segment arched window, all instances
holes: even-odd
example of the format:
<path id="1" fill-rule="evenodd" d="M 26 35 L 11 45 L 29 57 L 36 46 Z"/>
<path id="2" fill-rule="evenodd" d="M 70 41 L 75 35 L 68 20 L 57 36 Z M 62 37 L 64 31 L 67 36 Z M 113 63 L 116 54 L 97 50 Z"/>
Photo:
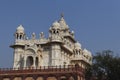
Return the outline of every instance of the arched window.
<path id="1" fill-rule="evenodd" d="M 56 33 L 59 34 L 59 31 L 57 29 Z"/>
<path id="2" fill-rule="evenodd" d="M 33 57 L 32 56 L 28 56 L 27 59 L 26 63 L 26 67 L 33 67 Z"/>
<path id="3" fill-rule="evenodd" d="M 54 29 L 53 33 L 56 34 L 56 31 Z"/>
<path id="4" fill-rule="evenodd" d="M 22 39 L 22 35 L 20 35 L 20 39 Z"/>
<path id="5" fill-rule="evenodd" d="M 36 57 L 36 61 L 35 62 L 37 68 L 38 66 L 38 57 Z"/>

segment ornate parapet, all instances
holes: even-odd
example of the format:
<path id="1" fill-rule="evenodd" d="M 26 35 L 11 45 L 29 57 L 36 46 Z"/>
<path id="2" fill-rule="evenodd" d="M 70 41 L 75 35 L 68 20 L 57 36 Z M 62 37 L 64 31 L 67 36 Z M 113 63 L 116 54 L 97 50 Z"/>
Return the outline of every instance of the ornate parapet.
<path id="1" fill-rule="evenodd" d="M 82 67 L 70 65 L 66 66 L 65 65 L 63 66 L 44 66 L 36 68 L 33 67 L 29 68 L 13 69 L 14 68 L 7 69 L 9 68 L 4 69 L 0 69 L 0 80 L 6 80 L 4 79 L 9 80 L 52 80 L 50 79 L 55 80 L 81 80 L 81 79 L 83 80 L 84 78 L 84 69 L 80 68 Z"/>

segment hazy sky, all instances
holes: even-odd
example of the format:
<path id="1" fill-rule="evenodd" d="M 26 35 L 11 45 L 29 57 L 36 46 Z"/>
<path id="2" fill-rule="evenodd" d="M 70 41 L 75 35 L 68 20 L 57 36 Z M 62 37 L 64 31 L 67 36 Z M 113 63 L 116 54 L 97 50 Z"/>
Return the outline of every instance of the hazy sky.
<path id="1" fill-rule="evenodd" d="M 75 33 L 75 38 L 81 43 L 83 48 L 87 48 L 89 50 L 94 54 L 99 51 L 109 49 L 113 51 L 117 54 L 120 53 L 120 0 L 0 0 L 0 49 L 0 67 L 12 67 L 13 59 L 13 49 L 9 48 L 10 45 L 14 43 L 14 38 L 13 34 L 14 34 L 18 25 L 22 24 L 24 26 L 27 36 L 28 34 L 29 38 L 34 31 L 38 37 L 40 32 L 44 32 L 47 37 L 49 28 L 52 24 L 54 21 L 59 20 L 60 16 L 60 15 L 63 11 L 64 15 L 64 18 L 72 31 L 73 29 Z"/>

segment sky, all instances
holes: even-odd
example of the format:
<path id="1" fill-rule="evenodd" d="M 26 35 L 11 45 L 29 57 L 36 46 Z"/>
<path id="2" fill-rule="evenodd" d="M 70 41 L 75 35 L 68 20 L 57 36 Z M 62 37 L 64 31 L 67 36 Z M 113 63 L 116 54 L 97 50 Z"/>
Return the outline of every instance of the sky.
<path id="1" fill-rule="evenodd" d="M 71 31 L 72 29 L 75 33 L 75 39 L 79 41 L 81 44 L 83 49 L 86 48 L 92 52 L 93 55 L 97 52 L 104 50 L 112 50 L 115 54 L 119 55 L 120 53 L 120 4 L 120 0 L 0 0 L 0 49 L 0 67 L 3 68 L 7 68 L 12 67 L 13 63 L 13 49 L 9 47 L 10 45 L 14 43 L 14 36 L 13 36 L 17 28 L 21 23 L 24 27 L 27 35 L 29 38 L 34 31 L 39 39 L 39 34 L 40 32 L 44 32 L 46 37 L 48 36 L 48 32 L 50 27 L 54 21 L 59 20 L 60 18 L 61 13 L 64 13 L 64 18 L 69 26 Z"/>

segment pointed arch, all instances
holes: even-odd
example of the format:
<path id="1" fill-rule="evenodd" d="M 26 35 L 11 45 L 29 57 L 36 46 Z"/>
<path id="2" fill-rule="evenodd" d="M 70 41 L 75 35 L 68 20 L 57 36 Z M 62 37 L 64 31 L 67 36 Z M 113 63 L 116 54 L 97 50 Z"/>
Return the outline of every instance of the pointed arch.
<path id="1" fill-rule="evenodd" d="M 34 55 L 36 53 L 34 49 L 30 48 L 29 48 L 25 50 L 25 54 L 32 55 Z"/>

